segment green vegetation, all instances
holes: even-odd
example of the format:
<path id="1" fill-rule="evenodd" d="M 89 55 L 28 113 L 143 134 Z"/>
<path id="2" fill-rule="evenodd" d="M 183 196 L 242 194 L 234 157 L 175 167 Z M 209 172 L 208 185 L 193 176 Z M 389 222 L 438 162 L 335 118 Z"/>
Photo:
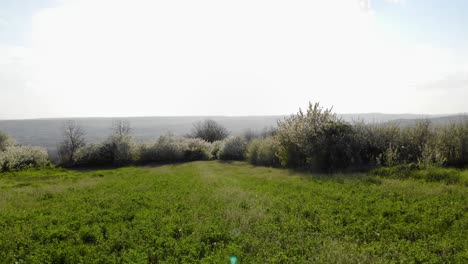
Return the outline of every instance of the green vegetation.
<path id="1" fill-rule="evenodd" d="M 468 263 L 468 216 L 467 191 L 468 171 L 449 169 L 422 170 L 414 171 L 410 168 L 388 168 L 374 171 L 370 174 L 324 175 L 313 175 L 285 170 L 252 166 L 242 162 L 203 161 L 183 164 L 152 167 L 129 167 L 111 170 L 81 171 L 47 168 L 0 174 L 0 263 L 228 263 L 230 255 L 237 255 L 241 263 Z M 447 181 L 427 175 L 445 175 L 453 175 L 456 180 Z"/>

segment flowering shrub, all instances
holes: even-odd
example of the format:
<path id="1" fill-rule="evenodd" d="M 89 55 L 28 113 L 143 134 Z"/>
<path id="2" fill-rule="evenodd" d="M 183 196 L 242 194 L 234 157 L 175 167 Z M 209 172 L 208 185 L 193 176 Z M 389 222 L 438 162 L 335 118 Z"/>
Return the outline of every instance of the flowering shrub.
<path id="1" fill-rule="evenodd" d="M 7 171 L 19 169 L 24 169 L 32 167 L 39 167 L 47 165 L 49 163 L 48 154 L 46 149 L 40 147 L 20 146 L 9 146 L 5 148 L 5 150 L 0 152 L 0 171 Z"/>
<path id="2" fill-rule="evenodd" d="M 281 164 L 277 156 L 278 148 L 278 144 L 273 137 L 268 137 L 263 139 L 255 139 L 248 145 L 247 150 L 247 159 L 250 163 L 254 165 L 267 166 L 277 166 Z"/>
<path id="3" fill-rule="evenodd" d="M 153 162 L 177 162 L 201 160 L 207 160 L 211 158 L 212 145 L 208 142 L 201 139 L 195 138 L 176 137 L 171 135 L 165 135 L 160 137 L 156 142 L 148 144 L 148 143 L 141 146 L 140 157 L 141 155 L 140 162 L 144 163 Z"/>
<path id="4" fill-rule="evenodd" d="M 244 138 L 243 137 L 235 136 L 237 137 L 232 137 L 225 140 L 222 145 L 219 152 L 219 159 L 224 160 L 244 160 L 247 144 Z"/>

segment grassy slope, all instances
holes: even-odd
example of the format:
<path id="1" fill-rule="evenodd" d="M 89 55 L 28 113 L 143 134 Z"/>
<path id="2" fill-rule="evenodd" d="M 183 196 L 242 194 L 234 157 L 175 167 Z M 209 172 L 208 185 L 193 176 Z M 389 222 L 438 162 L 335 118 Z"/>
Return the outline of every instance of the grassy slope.
<path id="1" fill-rule="evenodd" d="M 0 263 L 46 263 L 104 263 L 108 262 L 157 263 L 201 262 L 206 263 L 228 263 L 229 255 L 238 255 L 241 263 L 331 263 L 446 262 L 468 262 L 467 186 L 463 184 L 450 185 L 413 180 L 383 179 L 358 175 L 353 176 L 315 177 L 278 169 L 255 167 L 242 163 L 196 162 L 188 164 L 82 172 L 51 169 L 0 175 Z"/>

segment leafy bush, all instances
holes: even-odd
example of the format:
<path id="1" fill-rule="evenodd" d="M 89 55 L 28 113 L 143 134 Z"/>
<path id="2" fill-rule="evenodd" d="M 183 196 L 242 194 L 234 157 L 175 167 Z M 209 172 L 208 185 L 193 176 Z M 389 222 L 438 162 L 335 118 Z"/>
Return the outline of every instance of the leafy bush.
<path id="1" fill-rule="evenodd" d="M 454 166 L 461 167 L 468 165 L 468 120 L 465 120 L 465 122 L 457 124 L 451 124 L 441 128 L 437 130 L 437 149 L 445 159 L 446 164 L 450 166 Z"/>
<path id="2" fill-rule="evenodd" d="M 356 141 L 356 136 L 355 131 L 351 125 L 338 119 L 331 111 L 331 109 L 324 109 L 317 103 L 313 105 L 309 103 L 309 107 L 305 113 L 300 110 L 299 113 L 279 122 L 279 129 L 275 137 L 279 144 L 278 156 L 283 166 L 290 167 L 301 167 L 313 170 L 330 171 L 345 169 L 349 167 L 358 166 L 361 162 L 359 146 L 360 142 Z"/>
<path id="3" fill-rule="evenodd" d="M 245 153 L 247 145 L 245 139 L 239 136 L 235 136 L 237 137 L 232 137 L 227 139 L 223 142 L 222 146 L 219 152 L 219 159 L 224 160 L 244 160 L 245 156 Z"/>
<path id="4" fill-rule="evenodd" d="M 196 138 L 181 138 L 181 144 L 183 145 L 184 149 L 184 159 L 185 161 L 208 160 L 213 156 L 211 154 L 212 144 L 204 140 Z"/>
<path id="5" fill-rule="evenodd" d="M 211 155 L 212 148 L 211 144 L 203 140 L 194 138 L 175 137 L 170 135 L 166 135 L 160 137 L 155 143 L 149 144 L 144 144 L 141 148 L 141 157 L 140 161 L 143 163 L 154 162 L 177 162 L 201 160 L 207 160 L 211 158 L 212 154 Z"/>
<path id="6" fill-rule="evenodd" d="M 112 161 L 108 155 L 106 157 L 103 144 L 90 144 L 79 149 L 76 154 L 74 164 L 78 166 L 94 166 L 111 165 Z"/>
<path id="7" fill-rule="evenodd" d="M 278 149 L 278 145 L 276 141 L 273 137 L 268 137 L 263 139 L 256 139 L 251 142 L 247 148 L 247 159 L 250 163 L 254 165 L 267 166 L 279 166 L 280 162 L 277 156 Z"/>
<path id="8" fill-rule="evenodd" d="M 131 164 L 139 160 L 139 153 L 140 155 L 139 147 L 132 137 L 128 136 L 121 137 L 117 136 L 110 136 L 107 140 L 100 144 L 90 144 L 79 149 L 75 156 L 74 164 L 78 166 L 118 166 Z"/>
<path id="9" fill-rule="evenodd" d="M 137 144 L 131 136 L 121 136 L 113 135 L 106 140 L 102 145 L 100 152 L 104 160 L 110 160 L 113 165 L 125 165 L 130 164 L 138 160 L 139 151 Z"/>
<path id="10" fill-rule="evenodd" d="M 214 159 L 219 159 L 219 154 L 221 149 L 223 145 L 223 141 L 216 141 L 211 144 L 211 158 Z"/>
<path id="11" fill-rule="evenodd" d="M 7 171 L 20 169 L 24 169 L 32 167 L 39 167 L 47 165 L 49 163 L 48 154 L 46 149 L 40 147 L 20 146 L 7 146 L 4 151 L 0 152 L 0 171 Z"/>
<path id="12" fill-rule="evenodd" d="M 228 130 L 218 123 L 216 121 L 208 119 L 202 122 L 195 123 L 192 132 L 190 135 L 190 137 L 203 139 L 204 140 L 211 143 L 215 141 L 222 140 L 226 138 L 229 134 Z"/>
<path id="13" fill-rule="evenodd" d="M 150 143 L 144 144 L 141 148 L 140 161 L 144 163 L 153 162 L 178 162 L 183 161 L 184 157 L 184 149 L 176 137 L 169 135 L 160 136 L 156 143 Z"/>
<path id="14" fill-rule="evenodd" d="M 0 132 L 0 151 L 5 151 L 7 147 L 12 146 L 15 144 L 14 140 L 7 134 L 1 131 Z"/>

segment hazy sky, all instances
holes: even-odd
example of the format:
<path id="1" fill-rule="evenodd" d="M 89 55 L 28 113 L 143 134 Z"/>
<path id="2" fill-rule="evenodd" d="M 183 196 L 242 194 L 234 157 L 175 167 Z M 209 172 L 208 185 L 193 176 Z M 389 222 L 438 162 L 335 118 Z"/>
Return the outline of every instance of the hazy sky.
<path id="1" fill-rule="evenodd" d="M 334 106 L 335 111 L 342 113 L 374 112 L 443 114 L 468 111 L 468 0 L 309 0 L 305 1 L 247 0 L 224 1 L 217 0 L 0 0 L 0 119 L 51 117 L 99 116 L 208 115 L 261 115 L 290 114 L 307 105 L 308 101 L 319 101 L 325 106 Z"/>

